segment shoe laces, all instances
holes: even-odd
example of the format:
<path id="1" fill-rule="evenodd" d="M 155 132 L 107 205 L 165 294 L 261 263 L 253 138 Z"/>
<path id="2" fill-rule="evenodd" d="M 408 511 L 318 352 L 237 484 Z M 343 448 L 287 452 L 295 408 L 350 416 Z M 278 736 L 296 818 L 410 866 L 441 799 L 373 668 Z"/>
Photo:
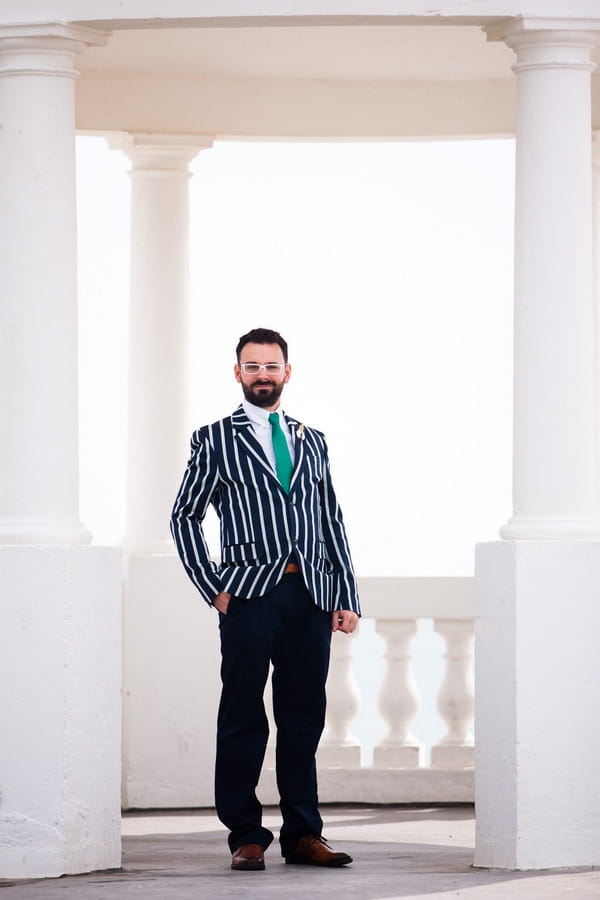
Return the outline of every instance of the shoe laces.
<path id="1" fill-rule="evenodd" d="M 306 840 L 310 843 L 319 843 L 325 845 L 328 849 L 332 849 L 331 848 L 327 841 L 323 836 L 317 835 L 307 835 Z"/>

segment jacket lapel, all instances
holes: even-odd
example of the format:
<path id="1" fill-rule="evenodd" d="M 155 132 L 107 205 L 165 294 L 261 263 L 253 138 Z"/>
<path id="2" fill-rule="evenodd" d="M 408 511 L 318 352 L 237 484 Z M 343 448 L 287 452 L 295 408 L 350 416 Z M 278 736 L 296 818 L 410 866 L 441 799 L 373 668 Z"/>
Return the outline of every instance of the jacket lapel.
<path id="1" fill-rule="evenodd" d="M 254 459 L 267 473 L 280 488 L 281 486 L 277 476 L 267 458 L 260 443 L 256 437 L 251 423 L 241 404 L 231 416 L 232 427 L 237 440 L 240 447 Z M 291 433 L 294 450 L 294 466 L 290 486 L 291 491 L 300 474 L 305 461 L 304 439 L 298 438 L 298 430 L 300 423 L 294 418 L 286 415 L 285 418 Z"/>
<path id="2" fill-rule="evenodd" d="M 292 417 L 285 415 L 285 418 L 291 433 L 294 450 L 294 465 L 290 485 L 290 492 L 299 476 L 305 460 L 305 446 L 304 448 L 305 439 L 298 436 L 298 431 L 300 424 L 297 420 Z"/>
<path id="3" fill-rule="evenodd" d="M 245 413 L 242 404 L 234 412 L 231 417 L 233 431 L 236 438 L 241 449 L 252 457 L 267 473 L 278 485 L 279 483 L 276 474 L 273 470 L 266 456 L 260 443 L 256 437 L 251 423 Z"/>

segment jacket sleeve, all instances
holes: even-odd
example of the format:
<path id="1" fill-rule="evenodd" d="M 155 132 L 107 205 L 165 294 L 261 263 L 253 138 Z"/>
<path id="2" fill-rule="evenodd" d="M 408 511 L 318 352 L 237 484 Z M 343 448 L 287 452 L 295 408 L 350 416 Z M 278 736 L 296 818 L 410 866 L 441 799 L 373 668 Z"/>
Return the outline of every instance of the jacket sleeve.
<path id="1" fill-rule="evenodd" d="M 332 483 L 328 457 L 327 446 L 323 437 L 324 457 L 323 479 L 321 483 L 321 498 L 323 534 L 330 558 L 335 571 L 334 609 L 349 609 L 361 615 L 357 584 L 352 562 L 342 514 Z"/>
<path id="2" fill-rule="evenodd" d="M 209 505 L 218 490 L 219 475 L 217 464 L 211 449 L 207 429 L 202 429 L 193 434 L 191 442 L 192 453 L 176 499 L 171 518 L 171 530 L 177 551 L 188 575 L 208 604 L 212 606 L 212 601 L 224 587 L 217 573 L 217 567 L 211 559 L 202 528 L 202 523 Z"/>

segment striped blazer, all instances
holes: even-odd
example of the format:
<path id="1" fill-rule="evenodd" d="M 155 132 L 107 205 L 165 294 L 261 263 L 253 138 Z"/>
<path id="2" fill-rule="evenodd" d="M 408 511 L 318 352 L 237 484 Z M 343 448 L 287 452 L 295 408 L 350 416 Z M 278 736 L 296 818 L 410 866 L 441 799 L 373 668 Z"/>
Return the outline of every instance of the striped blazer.
<path id="1" fill-rule="evenodd" d="M 331 481 L 326 443 L 322 432 L 302 426 L 296 419 L 285 416 L 294 442 L 295 460 L 289 494 L 285 493 L 261 446 L 241 405 L 233 415 L 196 431 L 191 440 L 192 453 L 173 510 L 171 526 L 176 547 L 188 575 L 209 605 L 221 590 L 247 599 L 262 595 L 279 583 L 291 556 L 297 561 L 306 585 L 316 604 L 324 610 L 348 609 L 360 613 L 357 589 L 342 516 Z M 220 520 L 221 564 L 211 561 L 201 524 L 211 502 Z"/>

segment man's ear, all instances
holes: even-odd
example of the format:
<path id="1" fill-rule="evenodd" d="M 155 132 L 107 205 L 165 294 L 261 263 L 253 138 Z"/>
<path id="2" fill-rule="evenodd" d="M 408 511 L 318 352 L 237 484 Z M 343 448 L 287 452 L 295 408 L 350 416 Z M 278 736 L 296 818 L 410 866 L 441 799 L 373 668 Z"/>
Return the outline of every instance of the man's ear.
<path id="1" fill-rule="evenodd" d="M 241 383 L 241 370 L 239 364 L 235 364 L 234 367 L 234 374 L 235 378 L 238 383 Z"/>
<path id="2" fill-rule="evenodd" d="M 291 375 L 291 366 L 288 362 L 288 364 L 286 364 L 286 373 L 284 379 L 284 383 L 288 383 L 290 379 Z"/>

